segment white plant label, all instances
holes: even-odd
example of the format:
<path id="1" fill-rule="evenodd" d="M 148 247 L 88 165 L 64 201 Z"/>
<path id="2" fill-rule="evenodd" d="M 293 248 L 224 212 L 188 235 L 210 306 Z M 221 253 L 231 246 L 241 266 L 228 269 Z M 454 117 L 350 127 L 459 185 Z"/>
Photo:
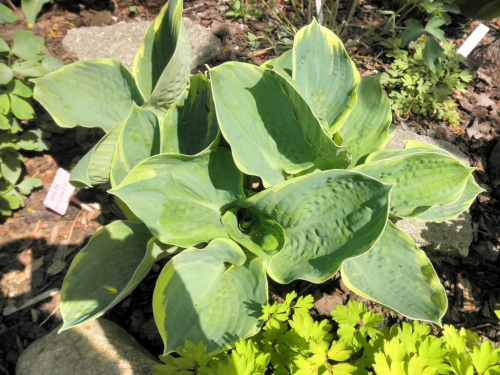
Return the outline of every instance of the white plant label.
<path id="1" fill-rule="evenodd" d="M 464 57 L 467 57 L 488 32 L 490 29 L 485 25 L 481 23 L 466 40 L 456 52 Z"/>

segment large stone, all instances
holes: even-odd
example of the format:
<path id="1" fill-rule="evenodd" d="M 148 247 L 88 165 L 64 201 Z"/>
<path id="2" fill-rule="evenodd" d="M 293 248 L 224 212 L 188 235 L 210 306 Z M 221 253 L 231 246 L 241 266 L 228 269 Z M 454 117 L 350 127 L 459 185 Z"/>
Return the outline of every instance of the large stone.
<path id="1" fill-rule="evenodd" d="M 467 257 L 469 253 L 469 248 L 473 240 L 472 223 L 469 211 L 464 211 L 456 220 L 446 221 L 440 223 L 428 222 L 423 222 L 415 220 L 399 220 L 396 224 L 397 227 L 403 230 L 410 235 L 418 246 L 423 249 L 433 251 L 445 256 L 460 257 Z M 451 153 L 466 165 L 470 165 L 470 161 L 468 157 L 454 145 L 448 142 L 397 129 L 393 138 L 386 147 L 388 149 L 403 149 L 405 140 L 414 140 L 440 147 Z"/>
<path id="2" fill-rule="evenodd" d="M 70 374 L 79 375 L 141 375 L 152 374 L 152 366 L 158 363 L 156 359 L 136 342 L 126 331 L 114 323 L 102 318 L 65 331 L 60 334 L 55 330 L 48 335 L 36 341 L 23 352 L 19 359 L 16 370 L 16 375 L 66 375 Z"/>
<path id="3" fill-rule="evenodd" d="M 80 60 L 86 60 L 100 58 L 115 58 L 120 60 L 127 69 L 131 70 L 133 65 L 134 57 L 141 45 L 143 37 L 151 22 L 145 21 L 128 22 L 121 22 L 111 26 L 99 27 L 85 27 L 72 29 L 70 33 L 63 39 L 63 48 L 67 51 L 73 54 Z M 192 48 L 192 68 L 202 65 L 212 60 L 219 54 L 221 47 L 221 41 L 201 25 L 195 23 L 187 18 L 183 18 L 184 25 L 186 28 Z"/>

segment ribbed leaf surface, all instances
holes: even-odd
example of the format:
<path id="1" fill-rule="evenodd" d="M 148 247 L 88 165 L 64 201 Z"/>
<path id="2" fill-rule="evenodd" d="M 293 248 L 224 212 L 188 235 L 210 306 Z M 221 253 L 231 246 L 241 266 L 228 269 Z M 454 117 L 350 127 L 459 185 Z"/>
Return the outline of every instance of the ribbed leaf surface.
<path id="1" fill-rule="evenodd" d="M 384 305 L 412 319 L 426 320 L 439 324 L 447 308 L 447 299 L 445 290 L 441 284 L 431 263 L 423 251 L 418 248 L 409 236 L 389 222 L 379 240 L 370 251 L 358 257 L 347 259 L 342 266 L 342 277 L 347 286 L 356 293 L 362 296 Z"/>
<path id="2" fill-rule="evenodd" d="M 97 127 L 109 132 L 115 125 L 125 120 L 129 114 L 134 102 L 138 105 L 143 105 L 143 100 L 130 73 L 117 60 L 105 59 L 80 61 L 64 67 L 41 78 L 35 79 L 34 98 L 42 104 L 59 126 L 69 128 L 79 125 L 92 128 Z"/>
<path id="3" fill-rule="evenodd" d="M 241 174 L 234 164 L 229 151 L 220 148 L 194 157 L 175 154 L 162 154 L 154 156 L 142 162 L 131 171 L 117 188 L 109 191 L 123 201 L 140 220 L 145 223 L 154 235 L 162 242 L 183 247 L 188 247 L 217 238 L 228 237 L 227 231 L 222 225 L 220 219 L 224 212 L 232 206 L 239 206 L 244 200 Z"/>
<path id="4" fill-rule="evenodd" d="M 281 283 L 288 283 L 298 278 L 318 283 L 324 281 L 336 273 L 342 262 L 347 258 L 359 255 L 369 250 L 375 243 L 385 227 L 389 209 L 389 196 L 391 187 L 367 176 L 354 172 L 338 170 L 332 170 L 295 178 L 254 195 L 248 200 L 251 210 L 261 217 L 266 217 L 275 221 L 284 229 L 286 241 L 281 251 L 271 259 L 268 272 L 273 279 Z"/>
<path id="5" fill-rule="evenodd" d="M 258 332 L 261 305 L 267 301 L 267 281 L 263 262 L 258 258 L 247 257 L 238 245 L 230 240 L 216 239 L 203 249 L 188 249 L 172 258 L 162 271 L 158 279 L 153 296 L 153 309 L 155 320 L 165 345 L 164 353 L 167 354 L 184 345 L 186 339 L 196 344 L 203 342 L 207 347 L 208 352 L 224 349 L 240 338 L 250 336 Z"/>

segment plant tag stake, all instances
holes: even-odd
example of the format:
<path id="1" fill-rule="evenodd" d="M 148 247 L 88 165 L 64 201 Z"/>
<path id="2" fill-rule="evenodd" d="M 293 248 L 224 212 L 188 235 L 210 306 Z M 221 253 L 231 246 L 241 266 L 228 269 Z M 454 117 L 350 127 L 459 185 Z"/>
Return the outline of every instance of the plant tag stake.
<path id="1" fill-rule="evenodd" d="M 463 57 L 467 57 L 488 32 L 489 28 L 484 24 L 480 23 L 479 25 L 473 32 L 466 40 L 457 51 L 457 53 L 462 55 Z"/>
<path id="2" fill-rule="evenodd" d="M 63 216 L 66 212 L 72 195 L 74 193 L 75 187 L 69 184 L 70 173 L 61 168 L 59 168 L 56 174 L 55 178 L 43 203 L 47 207 L 59 214 Z"/>

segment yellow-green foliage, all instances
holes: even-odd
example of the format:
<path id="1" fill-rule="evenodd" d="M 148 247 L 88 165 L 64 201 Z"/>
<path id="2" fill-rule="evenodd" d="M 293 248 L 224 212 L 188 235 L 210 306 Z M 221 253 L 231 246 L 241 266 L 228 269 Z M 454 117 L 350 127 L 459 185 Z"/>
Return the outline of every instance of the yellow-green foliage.
<path id="1" fill-rule="evenodd" d="M 403 375 L 411 374 L 418 375 L 446 374 L 469 375 L 475 374 L 492 375 L 500 373 L 500 349 L 495 349 L 491 342 L 480 342 L 478 335 L 463 328 L 459 329 L 445 324 L 440 337 L 433 336 L 429 325 L 418 321 L 379 328 L 383 320 L 382 315 L 367 310 L 364 304 L 351 300 L 347 306 L 340 306 L 331 313 L 334 324 L 328 320 L 315 321 L 308 312 L 313 306 L 313 296 L 298 297 L 294 291 L 287 295 L 283 304 L 266 304 L 263 308 L 263 329 L 253 338 L 238 340 L 234 349 L 220 353 L 206 353 L 205 346 L 201 343 L 196 346 L 189 342 L 177 350 L 178 357 L 168 356 L 163 357 L 165 364 L 155 366 L 153 374 L 208 375 L 225 374 L 238 375 L 277 374 L 314 375 L 346 375 L 350 374 Z"/>

